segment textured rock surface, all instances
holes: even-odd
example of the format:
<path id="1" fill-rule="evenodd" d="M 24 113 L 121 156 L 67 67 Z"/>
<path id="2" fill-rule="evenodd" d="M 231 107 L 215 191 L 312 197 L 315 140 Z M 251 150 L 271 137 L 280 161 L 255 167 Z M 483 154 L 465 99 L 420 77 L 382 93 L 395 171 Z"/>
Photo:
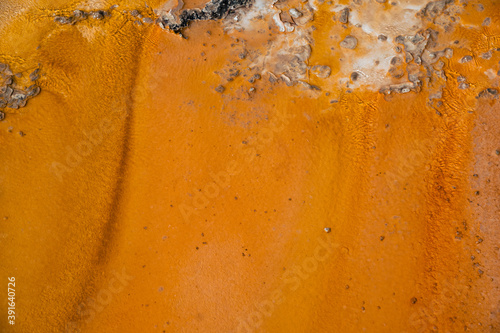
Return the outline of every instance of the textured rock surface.
<path id="1" fill-rule="evenodd" d="M 0 276 L 16 278 L 16 325 L 7 324 L 7 302 L 0 303 L 0 332 L 499 332 L 500 170 L 499 54 L 500 42 L 499 5 L 494 1 L 345 1 L 341 4 L 311 1 L 166 1 L 116 1 L 117 5 L 103 1 L 6 1 L 0 1 L 0 222 Z M 356 39 L 356 48 L 341 47 L 348 35 Z"/>

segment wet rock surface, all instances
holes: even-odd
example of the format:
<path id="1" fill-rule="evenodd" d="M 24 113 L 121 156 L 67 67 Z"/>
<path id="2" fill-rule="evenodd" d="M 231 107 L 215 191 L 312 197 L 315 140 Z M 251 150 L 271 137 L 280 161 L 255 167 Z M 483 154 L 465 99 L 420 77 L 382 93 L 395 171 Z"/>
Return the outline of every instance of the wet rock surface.
<path id="1" fill-rule="evenodd" d="M 108 11 L 103 10 L 91 11 L 86 12 L 81 10 L 74 10 L 73 12 L 67 15 L 59 15 L 54 17 L 54 22 L 61 25 L 73 25 L 88 18 L 92 18 L 94 20 L 102 20 L 107 17 L 108 17 L 112 14 Z"/>
<path id="2" fill-rule="evenodd" d="M 192 21 L 214 20 L 218 20 L 223 18 L 236 9 L 243 7 L 247 7 L 252 4 L 253 0 L 212 0 L 211 2 L 207 3 L 203 9 L 188 9 L 181 12 L 177 20 L 165 16 L 158 19 L 158 23 L 161 24 L 176 33 L 181 33 L 182 29 L 188 26 Z"/>
<path id="3" fill-rule="evenodd" d="M 347 7 L 341 11 L 339 19 L 340 22 L 345 24 L 348 23 L 349 15 L 349 8 Z"/>
<path id="4" fill-rule="evenodd" d="M 343 41 L 340 42 L 340 46 L 347 49 L 355 49 L 357 46 L 358 42 L 356 37 L 349 35 L 350 36 L 346 36 Z"/>
<path id="5" fill-rule="evenodd" d="M 321 65 L 316 65 L 311 68 L 311 72 L 315 75 L 320 78 L 327 78 L 329 77 L 331 73 L 331 69 L 329 66 Z"/>
<path id="6" fill-rule="evenodd" d="M 6 109 L 17 109 L 25 107 L 29 99 L 33 98 L 39 94 L 41 90 L 36 82 L 39 78 L 39 69 L 36 69 L 29 74 L 29 80 L 34 83 L 26 87 L 18 84 L 18 80 L 23 77 L 22 73 L 13 74 L 13 73 L 8 64 L 0 63 L 0 77 L 2 80 L 0 84 L 0 121 L 5 118 Z"/>

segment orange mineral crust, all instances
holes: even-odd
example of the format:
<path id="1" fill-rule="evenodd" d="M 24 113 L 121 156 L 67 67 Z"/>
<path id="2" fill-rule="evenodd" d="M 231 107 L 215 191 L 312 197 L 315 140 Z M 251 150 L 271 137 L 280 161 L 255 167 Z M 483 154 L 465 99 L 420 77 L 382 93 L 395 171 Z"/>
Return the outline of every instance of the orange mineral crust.
<path id="1" fill-rule="evenodd" d="M 0 332 L 26 333 L 203 332 L 211 333 L 298 332 L 500 332 L 500 168 L 499 90 L 500 70 L 500 2 L 492 0 L 387 0 L 320 1 L 316 0 L 221 0 L 119 1 L 1 0 L 0 5 L 0 275 L 4 287 L 0 305 Z"/>

